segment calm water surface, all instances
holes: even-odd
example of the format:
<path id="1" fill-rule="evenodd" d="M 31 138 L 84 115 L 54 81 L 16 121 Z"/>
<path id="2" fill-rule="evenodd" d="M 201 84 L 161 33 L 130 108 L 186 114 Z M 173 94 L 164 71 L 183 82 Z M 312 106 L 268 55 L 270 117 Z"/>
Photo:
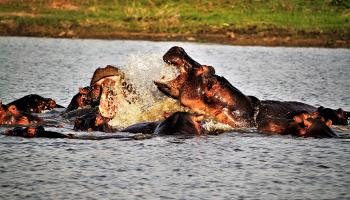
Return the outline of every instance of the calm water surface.
<path id="1" fill-rule="evenodd" d="M 141 141 L 124 141 L 113 139 L 99 141 L 56 139 L 30 139 L 0 136 L 0 199 L 193 199 L 350 199 L 350 139 L 299 139 L 287 137 L 259 135 L 254 130 L 245 134 L 232 132 L 217 136 L 189 139 L 185 140 L 171 137 L 154 138 Z M 88 85 L 93 72 L 97 67 L 111 64 L 122 67 L 132 54 L 144 55 L 159 54 L 159 58 L 173 45 L 181 46 L 199 63 L 215 66 L 217 74 L 224 76 L 245 94 L 254 95 L 261 99 L 293 100 L 335 108 L 341 107 L 350 111 L 350 49 L 289 48 L 247 47 L 168 42 L 81 40 L 0 37 L 0 98 L 6 103 L 30 93 L 35 93 L 56 99 L 58 103 L 66 106 L 79 87 Z M 339 134 L 350 135 L 349 126 L 335 128 Z"/>

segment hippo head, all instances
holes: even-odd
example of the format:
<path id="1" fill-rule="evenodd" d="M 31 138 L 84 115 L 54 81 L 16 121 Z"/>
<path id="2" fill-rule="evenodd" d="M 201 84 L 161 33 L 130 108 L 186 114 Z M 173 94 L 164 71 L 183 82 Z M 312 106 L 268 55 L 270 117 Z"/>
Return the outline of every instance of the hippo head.
<path id="1" fill-rule="evenodd" d="M 92 78 L 91 79 L 90 86 L 92 86 L 96 84 L 97 82 L 97 84 L 103 79 L 107 77 L 116 76 L 120 76 L 122 74 L 120 70 L 116 67 L 109 65 L 105 66 L 107 67 L 101 68 L 97 68 L 94 73 Z"/>
<path id="2" fill-rule="evenodd" d="M 40 113 L 45 110 L 51 110 L 57 107 L 56 101 L 50 98 L 43 98 L 41 99 L 37 99 L 36 102 L 37 106 L 31 109 L 31 111 L 36 113 Z"/>
<path id="3" fill-rule="evenodd" d="M 135 103 L 138 99 L 138 94 L 135 89 L 133 85 L 126 80 L 124 73 L 116 67 L 108 65 L 105 67 L 96 69 L 91 80 L 88 96 L 89 100 L 92 100 L 93 104 L 98 104 L 99 111 L 103 117 L 111 119 L 113 118 L 121 107 L 125 108 L 131 104 Z"/>
<path id="4" fill-rule="evenodd" d="M 176 68 L 178 72 L 178 76 L 174 78 L 169 80 L 161 79 L 154 82 L 157 87 L 161 91 L 165 94 L 176 99 L 179 97 L 179 91 L 183 85 L 189 77 L 198 76 L 205 74 L 215 74 L 214 68 L 210 66 L 202 65 L 195 61 L 185 52 L 183 48 L 175 46 L 171 48 L 164 54 L 163 59 L 164 62 Z"/>
<path id="5" fill-rule="evenodd" d="M 181 70 L 185 70 L 188 71 L 194 68 L 202 66 L 197 62 L 192 59 L 185 51 L 184 49 L 180 47 L 175 46 L 171 48 L 164 54 L 163 59 L 163 61 L 169 64 L 173 65 Z"/>
<path id="6" fill-rule="evenodd" d="M 348 121 L 350 116 L 349 112 L 347 112 L 340 108 L 336 110 L 335 109 L 327 108 L 320 106 L 314 114 L 314 115 L 318 115 L 320 117 L 324 118 L 325 121 L 330 120 L 331 120 L 334 125 L 348 125 Z"/>
<path id="7" fill-rule="evenodd" d="M 330 128 L 330 124 L 329 124 L 322 119 L 320 118 L 310 118 L 306 121 L 310 122 L 307 124 L 308 123 L 304 123 L 306 126 L 306 130 L 305 135 L 302 136 L 304 137 L 325 138 L 334 138 L 338 137 L 336 133 Z"/>

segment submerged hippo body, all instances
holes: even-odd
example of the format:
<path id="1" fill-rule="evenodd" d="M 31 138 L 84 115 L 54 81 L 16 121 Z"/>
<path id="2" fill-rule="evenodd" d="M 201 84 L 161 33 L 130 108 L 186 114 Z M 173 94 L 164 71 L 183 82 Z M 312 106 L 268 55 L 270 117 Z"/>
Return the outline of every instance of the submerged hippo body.
<path id="1" fill-rule="evenodd" d="M 349 125 L 350 112 L 344 111 L 344 110 L 340 108 L 335 110 L 336 109 L 326 108 L 322 106 L 321 106 L 316 109 L 318 110 L 313 113 L 313 114 L 321 117 L 325 120 L 323 121 L 331 120 L 333 125 Z"/>
<path id="2" fill-rule="evenodd" d="M 113 132 L 113 129 L 108 125 L 109 119 L 102 116 L 99 112 L 100 111 L 94 111 L 96 112 L 91 112 L 86 114 L 82 116 L 77 118 L 74 123 L 74 130 L 85 131 L 94 131 L 109 132 Z"/>
<path id="3" fill-rule="evenodd" d="M 278 134 L 283 135 L 291 135 L 298 136 L 302 134 L 303 134 L 303 129 L 296 123 L 292 120 L 291 119 L 277 118 L 266 118 L 262 120 L 258 123 L 257 131 L 264 133 Z"/>
<path id="4" fill-rule="evenodd" d="M 203 118 L 201 115 L 197 115 L 184 112 L 176 112 L 167 117 L 164 121 L 149 122 L 145 122 L 132 125 L 126 128 L 121 130 L 121 132 L 140 133 L 148 134 L 163 135 L 203 135 L 203 129 L 200 123 Z"/>
<path id="5" fill-rule="evenodd" d="M 41 126 L 36 126 L 38 127 L 32 126 L 30 126 L 25 128 L 21 127 L 17 127 L 11 130 L 6 131 L 4 134 L 5 135 L 9 136 L 13 136 L 29 138 L 39 137 L 48 138 L 66 138 L 69 136 L 60 133 L 51 131 L 47 131 Z"/>
<path id="6" fill-rule="evenodd" d="M 291 135 L 301 137 L 328 138 L 334 138 L 338 136 L 331 130 L 332 120 L 326 119 L 321 115 L 316 114 L 313 111 L 317 108 L 303 103 L 295 102 L 264 101 L 261 101 L 261 105 L 259 113 L 257 119 L 257 131 L 265 133 L 270 133 L 286 135 Z"/>
<path id="7" fill-rule="evenodd" d="M 249 98 L 236 88 L 233 86 L 224 78 L 215 74 L 214 68 L 210 66 L 201 65 L 188 56 L 186 52 L 181 47 L 173 47 L 163 56 L 163 60 L 167 63 L 176 66 L 180 74 L 178 77 L 170 81 L 166 81 L 160 80 L 155 82 L 158 89 L 168 96 L 179 100 L 181 104 L 198 113 L 207 115 L 215 118 L 220 122 L 227 124 L 233 127 L 252 127 L 254 123 L 253 122 L 254 109 L 252 103 Z"/>
<path id="8" fill-rule="evenodd" d="M 289 116 L 299 112 L 306 112 L 311 115 L 314 115 L 314 117 L 321 117 L 326 121 L 331 120 L 333 125 L 348 125 L 348 121 L 350 116 L 350 113 L 343 110 L 341 108 L 337 109 L 326 108 L 322 106 L 317 108 L 311 105 L 299 102 L 291 101 L 284 101 L 264 100 L 260 100 L 259 103 L 258 113 L 256 118 L 256 122 L 258 123 L 266 118 L 291 118 L 287 116 Z"/>
<path id="9" fill-rule="evenodd" d="M 160 121 L 156 121 L 154 122 L 143 122 L 132 125 L 125 128 L 119 131 L 121 131 L 121 132 L 138 133 L 149 134 L 153 134 L 158 125 L 162 122 Z"/>
<path id="10" fill-rule="evenodd" d="M 55 108 L 63 108 L 62 106 L 58 105 L 55 101 L 50 98 L 45 98 L 41 96 L 35 94 L 31 94 L 23 97 L 5 105 L 0 102 L 0 124 L 15 125 L 26 125 L 39 123 L 43 121 L 43 119 L 31 114 L 34 113 L 40 113 L 46 110 L 51 110 Z"/>
<path id="11" fill-rule="evenodd" d="M 338 136 L 323 120 L 319 118 L 315 118 L 315 119 L 310 120 L 311 123 L 309 127 L 308 126 L 303 137 L 323 138 L 337 138 Z"/>
<path id="12" fill-rule="evenodd" d="M 11 105 L 7 106 L 8 105 L 2 105 L 0 101 L 0 126 L 1 124 L 12 125 L 26 125 L 39 123 L 43 121 L 40 117 L 35 116 L 18 110 L 16 106 L 15 105 Z"/>
<path id="13" fill-rule="evenodd" d="M 315 119 L 308 119 L 307 125 L 304 123 L 298 123 L 294 120 L 282 118 L 267 118 L 259 122 L 257 130 L 260 132 L 265 133 L 285 135 L 290 135 L 300 137 L 326 138 L 336 138 L 338 137 L 326 123 L 322 120 L 317 118 Z"/>
<path id="14" fill-rule="evenodd" d="M 283 101 L 265 100 L 261 100 L 260 102 L 259 111 L 258 116 L 257 114 L 256 120 L 258 123 L 264 119 L 267 118 L 288 118 L 288 114 L 295 112 L 301 111 L 305 111 L 309 113 L 315 112 L 317 108 L 313 106 L 304 103 L 292 101 Z"/>
<path id="15" fill-rule="evenodd" d="M 63 108 L 63 106 L 58 105 L 53 99 L 49 98 L 45 98 L 39 95 L 35 94 L 29 94 L 31 95 L 27 95 L 8 104 L 6 106 L 15 105 L 17 109 L 23 112 L 30 113 L 40 113 L 45 110 L 51 110 L 55 108 Z"/>
<path id="16" fill-rule="evenodd" d="M 161 135 L 201 135 L 203 134 L 203 130 L 201 126 L 200 122 L 202 119 L 202 117 L 184 112 L 176 112 L 167 118 L 162 122 L 158 125 L 154 131 L 154 134 Z"/>

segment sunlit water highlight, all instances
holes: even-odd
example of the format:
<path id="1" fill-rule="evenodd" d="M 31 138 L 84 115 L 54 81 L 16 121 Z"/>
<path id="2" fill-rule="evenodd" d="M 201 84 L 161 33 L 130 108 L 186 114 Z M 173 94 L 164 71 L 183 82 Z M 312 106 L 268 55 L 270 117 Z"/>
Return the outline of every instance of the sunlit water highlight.
<path id="1" fill-rule="evenodd" d="M 196 138 L 186 140 L 170 137 L 158 137 L 141 141 L 129 141 L 113 139 L 99 141 L 56 139 L 30 139 L 0 136 L 0 199 L 190 199 L 350 199 L 350 139 L 298 139 L 289 137 L 260 135 L 253 129 L 245 133 L 234 131 L 222 135 Z M 67 106 L 79 87 L 87 86 L 95 69 L 109 64 L 124 67 L 132 79 L 142 78 L 135 85 L 140 88 L 149 88 L 139 91 L 145 96 L 152 94 L 148 99 L 156 103 L 160 97 L 150 83 L 164 64 L 156 57 L 162 55 L 173 45 L 182 46 L 197 62 L 214 66 L 218 74 L 225 77 L 245 94 L 254 95 L 262 99 L 293 100 L 335 108 L 341 107 L 350 111 L 350 49 L 291 48 L 245 47 L 168 42 L 122 41 L 81 40 L 0 37 L 0 98 L 6 103 L 30 93 L 35 93 L 56 99 L 58 103 Z M 349 126 L 335 128 L 339 134 L 350 134 Z M 153 65 L 155 68 L 137 68 Z"/>

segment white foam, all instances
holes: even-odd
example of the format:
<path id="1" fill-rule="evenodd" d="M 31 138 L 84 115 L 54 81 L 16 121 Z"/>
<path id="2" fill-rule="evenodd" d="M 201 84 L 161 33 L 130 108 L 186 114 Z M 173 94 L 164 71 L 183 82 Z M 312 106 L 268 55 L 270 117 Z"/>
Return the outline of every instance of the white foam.
<path id="1" fill-rule="evenodd" d="M 125 74 L 126 81 L 133 85 L 139 95 L 138 100 L 130 104 L 124 101 L 120 101 L 114 118 L 111 120 L 110 125 L 121 128 L 137 123 L 145 121 L 154 121 L 163 119 L 163 112 L 171 112 L 182 111 L 185 109 L 180 106 L 178 102 L 167 97 L 159 91 L 153 82 L 154 80 L 158 80 L 163 77 L 170 79 L 177 77 L 177 70 L 163 62 L 160 55 L 155 54 L 143 55 L 133 54 L 128 57 L 125 67 L 120 68 Z M 121 89 L 119 88 L 115 88 L 116 91 Z"/>
<path id="2" fill-rule="evenodd" d="M 123 70 L 127 77 L 134 85 L 136 89 L 140 94 L 141 98 L 145 100 L 144 101 L 146 107 L 151 105 L 165 97 L 157 88 L 153 82 L 153 81 L 158 80 L 165 76 L 167 80 L 175 78 L 177 75 L 177 70 L 173 67 L 172 67 L 167 64 L 161 59 L 162 55 L 155 54 L 143 55 L 137 54 L 133 54 L 128 57 L 126 64 Z"/>

